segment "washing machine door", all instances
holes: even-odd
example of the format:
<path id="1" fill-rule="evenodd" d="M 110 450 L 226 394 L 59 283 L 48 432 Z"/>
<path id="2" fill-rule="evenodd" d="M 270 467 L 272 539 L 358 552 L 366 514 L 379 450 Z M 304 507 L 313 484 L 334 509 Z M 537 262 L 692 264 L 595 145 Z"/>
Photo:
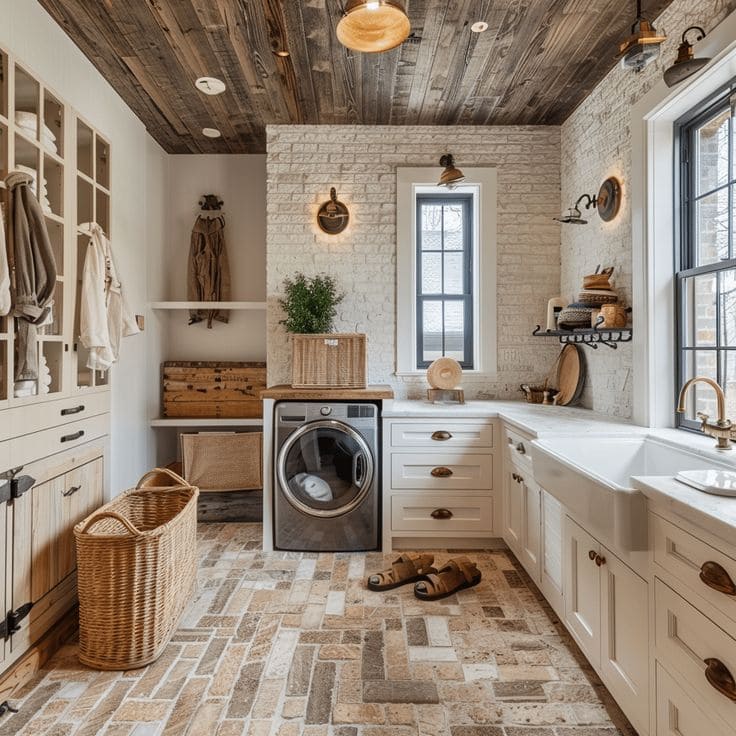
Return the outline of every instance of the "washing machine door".
<path id="1" fill-rule="evenodd" d="M 304 425 L 288 436 L 281 449 L 277 461 L 277 474 L 281 492 L 292 506 L 306 515 L 323 518 L 336 517 L 347 513 L 359 506 L 369 492 L 374 474 L 374 461 L 370 448 L 361 434 L 351 427 L 337 420 L 318 420 Z"/>

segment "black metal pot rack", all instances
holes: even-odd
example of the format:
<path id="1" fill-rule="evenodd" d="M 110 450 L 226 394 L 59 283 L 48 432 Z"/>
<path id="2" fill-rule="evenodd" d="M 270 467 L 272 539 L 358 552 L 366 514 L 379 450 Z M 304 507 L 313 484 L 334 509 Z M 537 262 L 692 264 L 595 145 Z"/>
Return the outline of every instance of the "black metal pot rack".
<path id="1" fill-rule="evenodd" d="M 630 342 L 633 338 L 632 328 L 600 328 L 604 321 L 604 316 L 599 316 L 595 327 L 570 330 L 543 330 L 539 324 L 531 335 L 541 337 L 558 337 L 560 344 L 583 344 L 595 350 L 600 343 L 612 349 L 617 349 L 619 343 Z"/>

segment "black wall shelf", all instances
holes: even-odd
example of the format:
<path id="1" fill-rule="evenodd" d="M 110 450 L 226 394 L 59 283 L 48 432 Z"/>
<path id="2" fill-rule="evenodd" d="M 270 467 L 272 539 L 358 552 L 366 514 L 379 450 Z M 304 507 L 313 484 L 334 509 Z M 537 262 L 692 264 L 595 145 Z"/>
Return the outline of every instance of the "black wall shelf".
<path id="1" fill-rule="evenodd" d="M 531 335 L 539 337 L 558 337 L 560 344 L 583 344 L 597 350 L 599 344 L 603 344 L 612 349 L 618 349 L 618 343 L 630 342 L 633 337 L 632 328 L 603 328 L 595 327 L 570 330 L 543 330 L 539 324 Z"/>

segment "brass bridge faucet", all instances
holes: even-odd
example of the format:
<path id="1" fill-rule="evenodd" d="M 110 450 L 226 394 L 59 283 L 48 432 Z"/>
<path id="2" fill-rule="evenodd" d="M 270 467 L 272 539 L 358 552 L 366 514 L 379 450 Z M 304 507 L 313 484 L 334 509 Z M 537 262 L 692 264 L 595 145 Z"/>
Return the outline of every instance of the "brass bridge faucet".
<path id="1" fill-rule="evenodd" d="M 685 383 L 680 392 L 677 412 L 682 413 L 686 412 L 685 401 L 687 393 L 692 385 L 698 382 L 705 382 L 714 389 L 717 399 L 718 418 L 715 424 L 708 421 L 709 415 L 698 411 L 697 416 L 701 421 L 701 432 L 717 439 L 716 448 L 720 450 L 732 450 L 731 440 L 736 440 L 736 427 L 730 420 L 725 417 L 725 396 L 722 388 L 715 380 L 702 376 L 696 376 Z"/>

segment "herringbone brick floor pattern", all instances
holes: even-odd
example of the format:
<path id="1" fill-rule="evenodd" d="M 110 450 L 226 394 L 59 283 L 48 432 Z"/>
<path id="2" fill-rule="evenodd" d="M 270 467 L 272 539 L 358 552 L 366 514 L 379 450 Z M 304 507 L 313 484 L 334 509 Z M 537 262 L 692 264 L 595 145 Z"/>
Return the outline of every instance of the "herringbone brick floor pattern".
<path id="1" fill-rule="evenodd" d="M 484 574 L 482 584 L 439 602 L 425 603 L 414 598 L 411 585 L 381 594 L 364 588 L 364 575 L 385 568 L 393 557 L 379 553 L 351 554 L 262 553 L 260 524 L 200 524 L 199 590 L 162 657 L 146 669 L 124 672 L 96 672 L 78 664 L 75 644 L 66 645 L 12 702 L 20 712 L 0 717 L 0 734 L 74 736 L 300 736 L 636 736 L 623 715 L 510 553 L 503 551 L 469 552 Z M 435 553 L 438 564 L 453 556 L 453 550 Z"/>

